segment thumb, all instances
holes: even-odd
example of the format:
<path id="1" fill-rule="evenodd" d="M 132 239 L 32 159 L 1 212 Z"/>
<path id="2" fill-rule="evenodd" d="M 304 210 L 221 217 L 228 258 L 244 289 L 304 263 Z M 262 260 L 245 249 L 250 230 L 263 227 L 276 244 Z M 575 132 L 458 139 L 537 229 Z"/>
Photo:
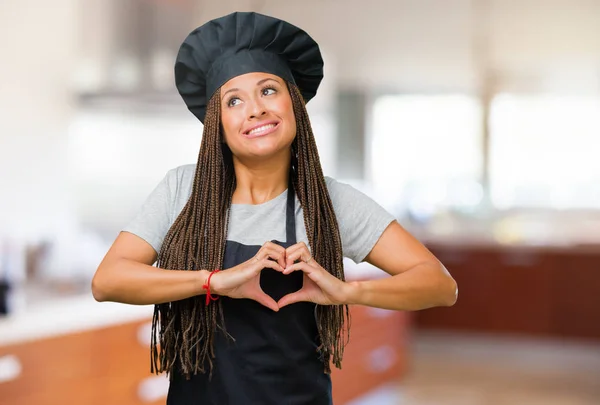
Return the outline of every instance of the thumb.
<path id="1" fill-rule="evenodd" d="M 280 299 L 277 303 L 280 309 L 288 305 L 299 302 L 306 301 L 310 301 L 307 293 L 303 288 L 297 291 L 286 295 Z"/>
<path id="2" fill-rule="evenodd" d="M 248 298 L 250 298 L 261 304 L 266 307 L 267 307 L 276 312 L 280 311 L 279 310 L 279 307 L 277 303 L 268 295 L 262 291 L 259 291 L 251 297 Z"/>

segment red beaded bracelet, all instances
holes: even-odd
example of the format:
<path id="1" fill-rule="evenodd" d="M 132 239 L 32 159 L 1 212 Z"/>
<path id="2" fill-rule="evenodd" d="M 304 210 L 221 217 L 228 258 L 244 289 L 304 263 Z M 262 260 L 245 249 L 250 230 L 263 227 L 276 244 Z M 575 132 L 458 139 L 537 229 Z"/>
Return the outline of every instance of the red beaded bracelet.
<path id="1" fill-rule="evenodd" d="M 220 297 L 213 295 L 211 295 L 210 290 L 210 280 L 213 274 L 219 271 L 218 269 L 214 269 L 208 276 L 206 284 L 204 284 L 202 288 L 207 291 L 206 292 L 206 305 L 209 305 L 210 301 L 214 301 L 218 299 Z"/>

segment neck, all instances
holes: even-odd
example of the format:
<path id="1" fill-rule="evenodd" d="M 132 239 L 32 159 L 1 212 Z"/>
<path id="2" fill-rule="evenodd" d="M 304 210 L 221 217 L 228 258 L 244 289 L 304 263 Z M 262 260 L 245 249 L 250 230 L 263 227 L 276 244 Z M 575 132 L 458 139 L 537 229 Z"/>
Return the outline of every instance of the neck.
<path id="1" fill-rule="evenodd" d="M 288 186 L 291 157 L 289 150 L 286 150 L 278 156 L 271 158 L 267 161 L 243 161 L 233 156 L 233 162 L 237 185 L 232 198 L 232 204 L 250 204 L 254 205 L 263 203 L 276 197 L 285 191 Z"/>

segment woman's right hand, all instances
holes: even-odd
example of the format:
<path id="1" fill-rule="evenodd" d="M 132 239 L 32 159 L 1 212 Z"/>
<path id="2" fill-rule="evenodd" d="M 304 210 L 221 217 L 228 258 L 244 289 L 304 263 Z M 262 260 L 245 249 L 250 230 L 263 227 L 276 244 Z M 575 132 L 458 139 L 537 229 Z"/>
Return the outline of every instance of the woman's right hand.
<path id="1" fill-rule="evenodd" d="M 217 295 L 227 296 L 233 298 L 244 298 L 251 299 L 275 311 L 279 310 L 277 303 L 268 295 L 263 291 L 260 285 L 260 276 L 261 272 L 264 268 L 268 268 L 282 272 L 285 268 L 285 249 L 281 246 L 269 241 L 262 246 L 255 256 L 247 261 L 229 269 L 215 273 L 210 280 L 210 288 L 213 293 Z"/>

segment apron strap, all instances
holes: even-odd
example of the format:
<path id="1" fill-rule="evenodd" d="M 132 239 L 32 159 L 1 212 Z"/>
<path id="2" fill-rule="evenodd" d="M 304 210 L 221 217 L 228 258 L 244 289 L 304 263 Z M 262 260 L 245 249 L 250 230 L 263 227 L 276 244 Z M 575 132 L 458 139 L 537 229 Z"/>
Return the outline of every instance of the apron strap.
<path id="1" fill-rule="evenodd" d="M 290 178 L 288 183 L 286 215 L 286 243 L 296 244 L 296 234 L 295 201 L 295 194 L 291 174 L 290 172 Z"/>

